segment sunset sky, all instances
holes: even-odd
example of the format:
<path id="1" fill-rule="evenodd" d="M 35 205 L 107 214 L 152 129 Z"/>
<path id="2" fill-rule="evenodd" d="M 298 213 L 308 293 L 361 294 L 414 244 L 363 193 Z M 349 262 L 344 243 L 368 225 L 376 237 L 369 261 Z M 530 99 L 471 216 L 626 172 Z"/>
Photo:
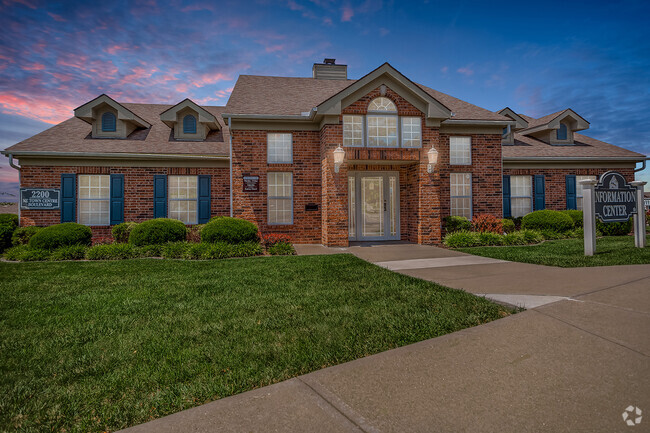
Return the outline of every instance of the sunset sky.
<path id="1" fill-rule="evenodd" d="M 329 56 L 348 66 L 349 77 L 358 79 L 387 60 L 412 80 L 494 111 L 508 106 L 516 111 L 536 117 L 570 107 L 592 123 L 584 134 L 646 154 L 650 151 L 650 2 L 590 2 L 572 1 L 535 3 L 455 2 L 366 1 L 362 2 L 323 0 L 299 1 L 168 1 L 142 0 L 91 2 L 0 0 L 0 150 L 72 116 L 72 109 L 104 92 L 121 102 L 176 103 L 187 97 L 205 105 L 224 105 L 239 74 L 311 76 L 311 64 Z M 0 155 L 0 193 L 17 194 L 17 172 L 8 166 L 8 159 Z M 650 182 L 650 169 L 641 176 Z"/>

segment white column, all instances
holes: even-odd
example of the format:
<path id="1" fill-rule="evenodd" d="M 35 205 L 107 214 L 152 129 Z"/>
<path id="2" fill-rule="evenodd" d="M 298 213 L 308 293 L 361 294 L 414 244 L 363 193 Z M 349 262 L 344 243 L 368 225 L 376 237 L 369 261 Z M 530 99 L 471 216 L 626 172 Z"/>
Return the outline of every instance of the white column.
<path id="1" fill-rule="evenodd" d="M 646 245 L 646 225 L 644 199 L 644 186 L 648 183 L 644 181 L 634 181 L 629 183 L 636 188 L 636 213 L 633 222 L 635 242 L 635 246 L 639 248 L 644 248 Z"/>
<path id="2" fill-rule="evenodd" d="M 587 256 L 593 256 L 596 250 L 596 228 L 595 205 L 595 186 L 598 181 L 596 180 L 589 179 L 580 181 L 580 183 L 583 187 L 583 217 L 584 239 L 584 254 Z"/>

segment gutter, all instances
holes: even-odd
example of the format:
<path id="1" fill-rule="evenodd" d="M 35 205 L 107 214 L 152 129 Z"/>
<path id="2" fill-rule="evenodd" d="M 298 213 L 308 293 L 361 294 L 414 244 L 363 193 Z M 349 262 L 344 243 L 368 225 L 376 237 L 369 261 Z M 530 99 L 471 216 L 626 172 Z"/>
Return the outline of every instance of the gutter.
<path id="1" fill-rule="evenodd" d="M 229 137 L 229 168 L 230 172 L 229 179 L 229 199 L 230 217 L 233 217 L 233 176 L 232 153 L 232 133 L 231 131 L 232 119 L 228 117 Z"/>
<path id="2" fill-rule="evenodd" d="M 502 126 L 506 126 L 508 125 L 515 126 L 517 122 L 516 121 L 486 120 L 472 120 L 452 119 L 442 120 L 441 124 L 449 125 L 447 124 L 467 125 L 479 125 Z"/>
<path id="3" fill-rule="evenodd" d="M 21 167 L 16 165 L 14 162 L 13 158 L 13 154 L 4 152 L 3 150 L 1 153 L 2 153 L 9 158 L 9 165 L 13 168 L 17 170 L 19 175 L 19 190 L 18 201 L 19 199 L 18 206 L 18 218 L 19 224 L 20 226 L 21 216 L 21 198 L 20 189 L 22 182 L 21 175 L 22 175 L 21 171 Z"/>
<path id="4" fill-rule="evenodd" d="M 644 161 L 649 158 L 645 157 L 578 157 L 563 157 L 557 156 L 559 157 L 503 157 L 502 160 L 513 161 L 600 161 L 604 160 L 609 161 Z"/>
<path id="5" fill-rule="evenodd" d="M 254 120 L 268 120 L 291 121 L 313 121 L 316 111 L 315 107 L 308 112 L 299 115 L 279 115 L 257 114 L 230 114 L 226 113 L 222 114 L 223 119 L 228 119 L 229 123 L 231 119 Z"/>
<path id="6" fill-rule="evenodd" d="M 646 161 L 650 159 L 650 157 L 646 157 L 646 158 L 642 160 L 642 164 L 641 168 L 637 169 L 635 167 L 634 173 L 639 172 L 645 170 L 646 166 Z"/>
<path id="7" fill-rule="evenodd" d="M 74 157 L 84 159 L 157 159 L 163 160 L 168 159 L 208 160 L 230 160 L 229 156 L 221 156 L 217 155 L 211 156 L 176 154 L 156 154 L 134 153 L 99 153 L 77 152 L 63 152 L 41 151 L 28 151 L 14 152 L 0 151 L 3 154 L 11 158 L 14 156 L 21 157 L 42 157 L 63 158 Z"/>

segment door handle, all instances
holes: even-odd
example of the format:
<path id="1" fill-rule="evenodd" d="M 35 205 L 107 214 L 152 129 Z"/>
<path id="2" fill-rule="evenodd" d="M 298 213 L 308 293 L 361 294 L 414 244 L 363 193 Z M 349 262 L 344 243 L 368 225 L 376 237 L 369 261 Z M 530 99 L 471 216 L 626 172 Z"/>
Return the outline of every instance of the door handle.
<path id="1" fill-rule="evenodd" d="M 387 203 L 385 199 L 383 203 L 384 207 L 383 205 L 384 209 L 384 212 L 388 211 L 387 210 Z"/>

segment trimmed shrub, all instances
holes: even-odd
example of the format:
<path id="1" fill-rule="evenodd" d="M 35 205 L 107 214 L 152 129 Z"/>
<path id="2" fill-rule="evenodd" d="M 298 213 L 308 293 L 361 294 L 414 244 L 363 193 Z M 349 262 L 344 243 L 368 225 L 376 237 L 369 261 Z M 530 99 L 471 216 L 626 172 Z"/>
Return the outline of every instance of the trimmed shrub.
<path id="1" fill-rule="evenodd" d="M 468 218 L 460 216 L 448 216 L 444 218 L 445 228 L 447 233 L 453 233 L 459 231 L 465 230 L 470 232 L 472 224 Z"/>
<path id="2" fill-rule="evenodd" d="M 627 222 L 620 222 L 604 223 L 598 219 L 596 219 L 596 229 L 601 232 L 603 236 L 624 236 L 629 234 L 632 230 L 633 221 L 631 217 Z"/>
<path id="3" fill-rule="evenodd" d="M 20 245 L 8 249 L 4 255 L 7 260 L 18 261 L 44 261 L 49 259 L 51 251 L 42 249 L 36 249 L 32 248 L 27 245 Z"/>
<path id="4" fill-rule="evenodd" d="M 444 245 L 452 248 L 471 247 L 480 245 L 479 240 L 479 233 L 463 230 L 453 233 L 447 234 L 443 241 Z"/>
<path id="5" fill-rule="evenodd" d="M 530 244 L 541 243 L 544 239 L 543 235 L 538 231 L 536 230 L 524 229 L 519 232 L 522 236 L 525 242 L 525 244 Z"/>
<path id="6" fill-rule="evenodd" d="M 579 210 L 563 210 L 561 212 L 567 215 L 572 219 L 574 224 L 574 228 L 583 227 L 583 211 Z"/>
<path id="7" fill-rule="evenodd" d="M 186 258 L 186 254 L 192 244 L 182 241 L 178 241 L 180 242 L 175 242 L 166 244 L 162 246 L 162 257 L 169 259 L 182 259 Z"/>
<path id="8" fill-rule="evenodd" d="M 238 244 L 216 243 L 208 252 L 208 258 L 213 259 L 218 259 L 234 257 L 247 257 L 259 255 L 263 253 L 261 245 L 256 241 L 251 241 L 247 242 L 243 242 Z"/>
<path id="9" fill-rule="evenodd" d="M 118 224 L 113 227 L 111 232 L 114 240 L 119 243 L 126 243 L 129 241 L 129 237 L 132 230 L 134 228 L 139 224 L 135 222 L 123 222 L 125 223 Z"/>
<path id="10" fill-rule="evenodd" d="M 78 260 L 84 259 L 88 248 L 82 245 L 72 245 L 70 246 L 66 246 L 55 249 L 50 255 L 49 258 L 50 261 Z"/>
<path id="11" fill-rule="evenodd" d="M 149 257 L 162 257 L 162 253 L 163 245 L 144 245 L 146 246 L 136 247 L 135 250 L 135 256 L 144 258 Z"/>
<path id="12" fill-rule="evenodd" d="M 502 219 L 501 221 L 504 233 L 511 233 L 515 231 L 516 227 L 514 221 L 510 219 Z"/>
<path id="13" fill-rule="evenodd" d="M 19 224 L 19 220 L 18 215 L 14 214 L 0 214 L 0 225 L 7 225 L 12 226 L 13 230 L 17 228 Z"/>
<path id="14" fill-rule="evenodd" d="M 0 254 L 6 249 L 12 246 L 12 238 L 14 231 L 14 227 L 9 224 L 0 224 Z"/>
<path id="15" fill-rule="evenodd" d="M 503 245 L 503 235 L 491 232 L 480 232 L 478 235 L 478 240 L 481 246 L 496 246 Z"/>
<path id="16" fill-rule="evenodd" d="M 257 225 L 249 221 L 237 218 L 227 217 L 216 217 L 206 224 L 201 231 L 201 241 L 210 243 L 223 242 L 234 244 L 245 242 L 259 242 Z"/>
<path id="17" fill-rule="evenodd" d="M 88 249 L 86 253 L 86 258 L 89 260 L 112 260 L 129 259 L 135 257 L 135 249 L 132 244 L 116 243 L 115 244 L 99 245 L 94 246 Z"/>
<path id="18" fill-rule="evenodd" d="M 205 225 L 206 224 L 199 224 L 191 227 L 188 231 L 186 239 L 188 242 L 197 243 L 201 242 L 201 231 Z"/>
<path id="19" fill-rule="evenodd" d="M 296 252 L 294 246 L 290 243 L 283 242 L 279 242 L 270 246 L 267 250 L 269 254 L 274 255 L 294 255 Z"/>
<path id="20" fill-rule="evenodd" d="M 289 236 L 285 234 L 269 233 L 261 236 L 262 242 L 267 249 L 274 245 L 278 243 L 284 243 L 291 244 L 291 240 Z"/>
<path id="21" fill-rule="evenodd" d="M 63 246 L 78 245 L 91 245 L 92 234 L 91 227 L 71 222 L 46 227 L 40 230 L 32 236 L 28 243 L 29 246 L 34 249 L 45 249 L 50 251 Z"/>
<path id="22" fill-rule="evenodd" d="M 201 243 L 197 244 L 185 242 L 169 243 L 163 247 L 163 257 L 171 259 L 198 259 L 202 260 L 221 259 L 236 257 L 245 257 L 263 254 L 261 246 L 258 242 L 245 242 L 237 244 L 230 244 L 225 242 L 209 243 Z"/>
<path id="23" fill-rule="evenodd" d="M 522 229 L 541 230 L 548 229 L 562 233 L 567 231 L 573 229 L 574 225 L 573 219 L 568 215 L 560 211 L 550 210 L 546 209 L 532 212 L 523 217 L 522 224 Z"/>
<path id="24" fill-rule="evenodd" d="M 12 236 L 12 243 L 14 246 L 21 245 L 27 245 L 32 236 L 42 229 L 42 227 L 34 226 L 26 226 L 24 227 L 18 227 L 14 232 Z"/>
<path id="25" fill-rule="evenodd" d="M 489 232 L 499 234 L 503 234 L 503 229 L 501 219 L 489 214 L 482 214 L 474 216 L 472 223 L 472 230 L 478 232 Z"/>
<path id="26" fill-rule="evenodd" d="M 138 246 L 160 244 L 164 244 L 170 242 L 176 242 L 185 241 L 187 230 L 183 222 L 174 219 L 162 218 L 157 218 L 140 223 L 133 227 L 129 236 L 129 243 Z"/>

